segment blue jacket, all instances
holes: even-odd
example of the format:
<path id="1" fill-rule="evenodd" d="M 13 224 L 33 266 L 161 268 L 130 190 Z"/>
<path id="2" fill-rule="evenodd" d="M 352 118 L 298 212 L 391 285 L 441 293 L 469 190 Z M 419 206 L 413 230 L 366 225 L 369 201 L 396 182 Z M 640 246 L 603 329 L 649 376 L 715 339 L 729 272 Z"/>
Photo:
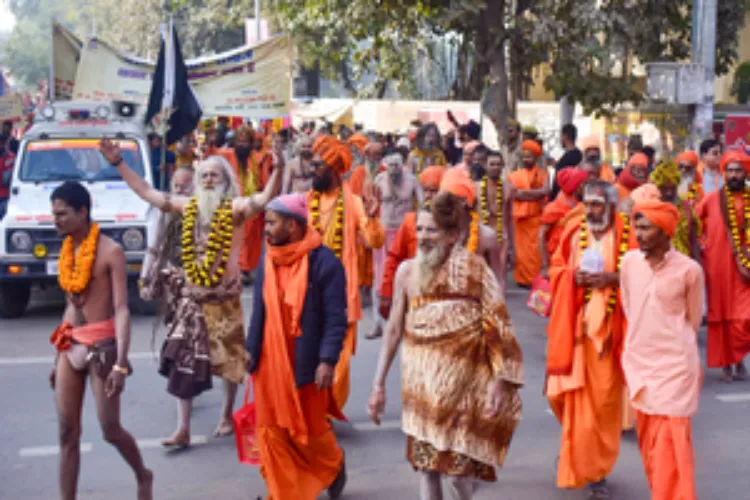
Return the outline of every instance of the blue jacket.
<path id="1" fill-rule="evenodd" d="M 347 315 L 346 277 L 342 264 L 332 251 L 324 246 L 312 250 L 309 254 L 308 286 L 300 322 L 302 333 L 295 341 L 294 369 L 296 386 L 301 387 L 314 382 L 316 369 L 321 360 L 334 366 L 338 361 L 348 324 Z M 264 266 L 261 261 L 254 289 L 253 311 L 246 341 L 246 348 L 251 357 L 250 373 L 254 373 L 263 359 L 262 352 L 265 317 L 265 306 L 263 298 Z"/>

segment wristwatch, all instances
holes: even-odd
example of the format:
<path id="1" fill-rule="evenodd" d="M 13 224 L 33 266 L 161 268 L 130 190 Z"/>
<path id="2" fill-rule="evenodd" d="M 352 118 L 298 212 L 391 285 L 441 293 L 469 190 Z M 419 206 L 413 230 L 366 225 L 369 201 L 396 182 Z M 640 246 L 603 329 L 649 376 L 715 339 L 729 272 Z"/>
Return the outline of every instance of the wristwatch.
<path id="1" fill-rule="evenodd" d="M 115 364 L 114 366 L 113 364 L 112 370 L 120 373 L 126 376 L 128 376 L 130 373 L 128 369 Z"/>

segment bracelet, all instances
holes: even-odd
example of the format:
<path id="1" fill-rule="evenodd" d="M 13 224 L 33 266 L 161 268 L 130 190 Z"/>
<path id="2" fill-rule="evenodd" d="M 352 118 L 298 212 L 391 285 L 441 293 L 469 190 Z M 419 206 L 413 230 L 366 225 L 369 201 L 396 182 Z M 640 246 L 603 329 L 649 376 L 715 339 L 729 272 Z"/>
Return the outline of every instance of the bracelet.
<path id="1" fill-rule="evenodd" d="M 114 167 L 116 167 L 122 163 L 123 161 L 123 159 L 121 155 L 120 155 L 115 162 L 111 162 L 110 164 Z"/>
<path id="2" fill-rule="evenodd" d="M 383 385 L 374 385 L 373 387 L 373 391 L 384 392 L 385 392 L 385 386 Z"/>
<path id="3" fill-rule="evenodd" d="M 129 370 L 126 368 L 120 367 L 119 365 L 115 364 L 114 366 L 113 364 L 112 370 L 120 373 L 126 376 L 130 375 L 129 374 Z"/>

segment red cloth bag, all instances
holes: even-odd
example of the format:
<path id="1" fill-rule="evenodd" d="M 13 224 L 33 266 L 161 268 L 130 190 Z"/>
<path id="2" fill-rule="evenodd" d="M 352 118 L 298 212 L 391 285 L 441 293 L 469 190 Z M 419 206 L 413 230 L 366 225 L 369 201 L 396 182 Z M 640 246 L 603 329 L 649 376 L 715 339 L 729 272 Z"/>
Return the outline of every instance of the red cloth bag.
<path id="1" fill-rule="evenodd" d="M 531 289 L 527 302 L 527 306 L 536 314 L 542 317 L 549 317 L 552 303 L 551 288 L 549 281 L 544 278 L 540 275 L 537 275 L 532 282 Z"/>
<path id="2" fill-rule="evenodd" d="M 260 454 L 257 442 L 256 429 L 256 411 L 255 402 L 249 402 L 249 395 L 252 381 L 249 376 L 247 381 L 243 406 L 233 414 L 233 422 L 239 461 L 248 465 L 260 465 Z"/>

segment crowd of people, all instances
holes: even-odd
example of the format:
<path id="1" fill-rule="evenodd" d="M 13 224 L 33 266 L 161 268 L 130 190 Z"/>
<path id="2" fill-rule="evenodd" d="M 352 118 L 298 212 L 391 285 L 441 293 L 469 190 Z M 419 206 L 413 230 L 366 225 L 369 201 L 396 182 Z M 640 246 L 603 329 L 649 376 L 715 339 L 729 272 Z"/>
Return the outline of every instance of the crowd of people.
<path id="1" fill-rule="evenodd" d="M 620 172 L 602 162 L 602 147 L 595 136 L 578 141 L 576 127 L 567 124 L 560 131 L 565 152 L 553 168 L 533 130 L 509 121 L 506 141 L 497 152 L 480 143 L 480 126 L 471 121 L 442 136 L 435 124 L 414 124 L 413 132 L 401 137 L 313 124 L 273 134 L 269 126 L 231 128 L 229 119 L 208 125 L 197 140 L 187 137 L 166 153 L 158 136 L 151 136 L 153 184 L 130 170 L 115 143 L 103 138 L 99 150 L 139 196 L 162 211 L 157 240 L 143 266 L 142 294 L 162 301 L 160 323 L 168 329 L 158 366 L 178 404 L 177 429 L 164 446 L 189 447 L 191 400 L 212 386 L 212 375 L 222 378 L 225 397 L 215 435 L 231 435 L 235 393 L 249 372 L 256 404 L 256 434 L 262 474 L 272 499 L 315 499 L 323 490 L 338 499 L 347 481 L 344 455 L 330 421 L 344 418 L 360 321 L 369 308 L 375 328 L 361 337 L 383 340 L 368 409 L 377 424 L 385 412 L 385 380 L 401 343 L 402 428 L 407 437 L 406 457 L 420 476 L 420 498 L 442 499 L 441 479 L 447 477 L 454 498 L 471 499 L 476 480 L 495 481 L 495 467 L 503 464 L 522 411 L 518 391 L 524 384 L 522 351 L 513 333 L 505 299 L 508 275 L 524 289 L 547 282 L 551 291 L 544 393 L 562 428 L 556 486 L 588 489 L 589 498 L 610 498 L 606 479 L 617 460 L 622 432 L 635 427 L 653 499 L 696 498 L 690 418 L 696 412 L 702 376 L 696 336 L 705 315 L 708 327 L 708 368 L 719 368 L 726 383 L 747 378 L 743 358 L 750 349 L 750 158 L 709 139 L 693 150 L 655 162 L 653 152 L 634 143 Z M 130 370 L 127 359 L 129 321 L 122 303 L 123 253 L 104 251 L 110 244 L 89 218 L 90 198 L 82 185 L 67 182 L 52 194 L 54 218 L 71 254 L 60 261 L 60 283 L 69 298 L 63 323 L 53 338 L 60 353 L 53 375 L 61 421 L 61 498 L 75 498 L 81 397 L 87 371 L 104 383 L 93 385 L 106 438 L 119 448 L 137 475 L 140 499 L 149 498 L 152 478 L 119 421 L 119 393 Z M 115 345 L 113 357 L 103 368 L 75 357 L 76 346 L 98 353 L 104 340 Z M 240 293 L 253 283 L 252 310 L 242 312 Z"/>

